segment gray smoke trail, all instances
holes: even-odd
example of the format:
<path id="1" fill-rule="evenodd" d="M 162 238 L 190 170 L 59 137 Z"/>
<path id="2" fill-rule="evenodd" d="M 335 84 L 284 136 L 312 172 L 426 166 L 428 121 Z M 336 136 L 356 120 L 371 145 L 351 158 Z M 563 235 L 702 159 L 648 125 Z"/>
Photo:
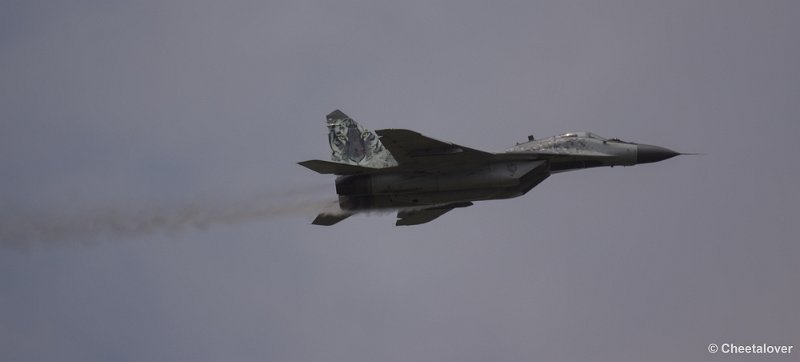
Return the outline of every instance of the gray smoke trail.
<path id="1" fill-rule="evenodd" d="M 334 213 L 341 212 L 335 200 L 321 199 L 303 201 L 293 200 L 279 200 L 279 196 L 267 194 L 233 201 L 190 203 L 175 208 L 151 207 L 138 208 L 108 207 L 83 212 L 41 213 L 31 213 L 9 216 L 0 218 L 0 247 L 25 250 L 38 245 L 57 245 L 72 241 L 94 241 L 102 237 L 113 238 L 138 236 L 159 233 L 175 233 L 191 228 L 203 229 L 215 225 L 227 225 L 249 221 L 267 220 L 283 216 L 300 215 L 308 217 L 319 212 Z"/>

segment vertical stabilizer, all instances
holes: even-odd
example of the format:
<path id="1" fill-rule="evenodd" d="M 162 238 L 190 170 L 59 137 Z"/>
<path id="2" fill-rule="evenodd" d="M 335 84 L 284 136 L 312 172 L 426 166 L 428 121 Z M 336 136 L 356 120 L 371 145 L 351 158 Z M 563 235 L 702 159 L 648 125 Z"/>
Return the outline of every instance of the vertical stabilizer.
<path id="1" fill-rule="evenodd" d="M 396 166 L 397 162 L 388 150 L 386 150 L 375 133 L 363 127 L 341 111 L 337 109 L 326 116 L 327 124 L 329 130 L 328 139 L 332 151 L 331 160 L 336 162 L 375 168 L 382 168 Z"/>

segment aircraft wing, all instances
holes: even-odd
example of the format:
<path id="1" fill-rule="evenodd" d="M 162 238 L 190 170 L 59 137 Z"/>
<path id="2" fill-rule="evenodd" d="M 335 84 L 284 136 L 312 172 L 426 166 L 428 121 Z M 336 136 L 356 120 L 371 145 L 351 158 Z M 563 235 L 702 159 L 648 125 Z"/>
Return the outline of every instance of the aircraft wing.
<path id="1" fill-rule="evenodd" d="M 380 136 L 380 141 L 384 146 L 400 164 L 438 162 L 475 161 L 494 157 L 495 155 L 491 153 L 473 149 L 463 146 L 430 138 L 414 131 L 402 129 L 383 129 L 375 132 Z"/>
<path id="2" fill-rule="evenodd" d="M 423 224 L 431 221 L 439 217 L 455 208 L 466 207 L 473 205 L 472 201 L 471 202 L 456 203 L 420 209 L 410 210 L 402 210 L 398 212 L 396 226 L 403 226 Z"/>

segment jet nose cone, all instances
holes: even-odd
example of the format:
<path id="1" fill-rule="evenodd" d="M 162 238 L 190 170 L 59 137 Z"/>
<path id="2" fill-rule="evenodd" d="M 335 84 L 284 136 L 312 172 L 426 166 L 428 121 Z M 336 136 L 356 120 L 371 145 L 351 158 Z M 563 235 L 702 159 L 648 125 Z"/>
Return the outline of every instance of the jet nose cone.
<path id="1" fill-rule="evenodd" d="M 637 163 L 649 163 L 656 162 L 671 158 L 675 156 L 679 155 L 679 153 L 669 149 L 662 147 L 650 145 L 643 144 L 639 144 L 637 148 Z"/>

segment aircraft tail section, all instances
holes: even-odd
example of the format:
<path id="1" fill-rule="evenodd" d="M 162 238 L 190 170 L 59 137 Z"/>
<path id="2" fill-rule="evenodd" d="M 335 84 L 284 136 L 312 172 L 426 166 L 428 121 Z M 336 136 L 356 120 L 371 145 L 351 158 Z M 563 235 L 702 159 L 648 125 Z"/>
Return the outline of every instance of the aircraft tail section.
<path id="1" fill-rule="evenodd" d="M 326 116 L 329 144 L 332 151 L 331 156 L 333 162 L 372 168 L 383 168 L 397 166 L 397 162 L 392 155 L 381 142 L 377 134 L 361 126 L 354 120 L 341 111 L 337 109 Z"/>

